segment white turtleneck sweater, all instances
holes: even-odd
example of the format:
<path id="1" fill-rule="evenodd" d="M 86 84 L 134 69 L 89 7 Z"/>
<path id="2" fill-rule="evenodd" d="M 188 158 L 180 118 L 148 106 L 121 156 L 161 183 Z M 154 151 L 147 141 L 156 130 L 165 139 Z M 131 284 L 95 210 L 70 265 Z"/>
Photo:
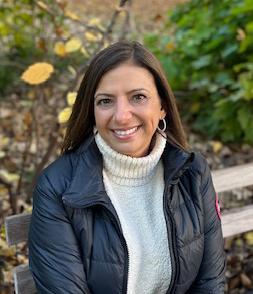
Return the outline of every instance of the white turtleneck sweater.
<path id="1" fill-rule="evenodd" d="M 166 144 L 166 140 L 159 134 L 156 135 L 156 141 L 154 147 L 149 155 L 141 158 L 134 158 L 118 153 L 108 146 L 98 133 L 95 138 L 98 147 L 103 156 L 103 178 L 106 191 L 112 202 L 118 215 L 127 245 L 129 254 L 129 264 L 127 294 L 161 294 L 166 293 L 169 287 L 171 276 L 171 264 L 166 225 L 163 209 L 163 202 L 164 180 L 162 161 L 160 159 Z"/>

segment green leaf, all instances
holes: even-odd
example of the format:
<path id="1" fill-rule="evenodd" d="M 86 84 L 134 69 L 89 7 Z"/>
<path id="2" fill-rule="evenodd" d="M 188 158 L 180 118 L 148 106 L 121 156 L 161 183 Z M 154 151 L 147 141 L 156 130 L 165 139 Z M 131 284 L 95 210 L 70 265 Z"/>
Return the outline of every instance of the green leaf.
<path id="1" fill-rule="evenodd" d="M 224 58 L 226 58 L 232 54 L 236 52 L 237 52 L 238 48 L 239 48 L 238 44 L 230 44 L 232 45 L 228 44 L 230 45 L 226 46 L 224 50 L 222 50 L 221 55 Z"/>
<path id="2" fill-rule="evenodd" d="M 196 60 L 197 61 L 192 62 L 192 65 L 194 69 L 200 69 L 209 65 L 210 65 L 210 64 L 212 60 L 212 56 L 210 55 L 204 55 L 206 56 L 202 56 Z"/>
<path id="3" fill-rule="evenodd" d="M 249 123 L 250 125 L 251 120 L 253 120 L 253 115 L 252 117 L 251 109 L 249 108 L 242 108 L 238 110 L 237 114 L 238 120 L 243 130 L 246 131 L 249 127 Z"/>
<path id="4" fill-rule="evenodd" d="M 246 31 L 249 33 L 253 33 L 253 21 L 246 24 Z"/>
<path id="5" fill-rule="evenodd" d="M 240 100 L 241 99 L 243 99 L 244 95 L 244 91 L 240 90 L 236 92 L 230 95 L 229 95 L 228 99 L 233 102 L 236 102 Z"/>
<path id="6" fill-rule="evenodd" d="M 234 84 L 234 80 L 232 78 L 230 73 L 228 72 L 219 72 L 215 77 L 215 84 L 216 82 L 219 86 L 223 87 L 228 86 Z"/>
<path id="7" fill-rule="evenodd" d="M 253 117 L 249 124 L 249 126 L 247 130 L 245 130 L 245 141 L 251 144 L 253 143 Z"/>

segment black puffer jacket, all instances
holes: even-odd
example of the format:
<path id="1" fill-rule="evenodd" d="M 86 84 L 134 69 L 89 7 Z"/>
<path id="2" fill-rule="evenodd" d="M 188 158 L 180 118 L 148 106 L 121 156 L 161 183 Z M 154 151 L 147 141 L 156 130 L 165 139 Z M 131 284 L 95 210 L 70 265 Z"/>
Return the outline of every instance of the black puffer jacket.
<path id="1" fill-rule="evenodd" d="M 34 204 L 29 239 L 30 267 L 39 293 L 74 293 L 113 294 L 126 293 L 127 289 L 128 263 L 128 251 L 118 218 L 110 200 L 105 191 L 102 178 L 102 158 L 96 145 L 94 139 L 89 139 L 78 151 L 62 156 L 45 170 L 40 177 L 33 198 Z M 215 194 L 207 162 L 198 154 L 184 152 L 168 143 L 163 154 L 165 177 L 164 206 L 164 212 L 167 224 L 168 238 L 171 253 L 172 265 L 172 277 L 170 286 L 167 293 L 175 293 L 179 294 L 188 293 L 219 294 L 224 293 L 225 257 L 223 249 L 223 239 L 221 229 L 221 223 L 215 208 Z"/>

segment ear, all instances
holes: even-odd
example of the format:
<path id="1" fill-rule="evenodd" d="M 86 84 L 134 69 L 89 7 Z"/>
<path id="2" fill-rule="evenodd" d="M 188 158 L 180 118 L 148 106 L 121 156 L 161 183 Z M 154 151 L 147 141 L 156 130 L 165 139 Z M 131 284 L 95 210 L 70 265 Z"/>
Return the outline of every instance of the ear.
<path id="1" fill-rule="evenodd" d="M 161 107 L 160 114 L 160 119 L 161 119 L 165 118 L 166 114 L 166 112 L 163 107 Z"/>

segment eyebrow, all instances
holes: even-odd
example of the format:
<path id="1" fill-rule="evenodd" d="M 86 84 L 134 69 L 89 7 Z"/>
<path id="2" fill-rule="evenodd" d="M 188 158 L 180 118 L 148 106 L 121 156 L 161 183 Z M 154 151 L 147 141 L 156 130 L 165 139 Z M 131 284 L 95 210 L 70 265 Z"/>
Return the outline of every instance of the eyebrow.
<path id="1" fill-rule="evenodd" d="M 136 88 L 138 89 L 134 89 L 127 92 L 127 94 L 130 94 L 134 92 L 141 91 L 149 92 L 147 89 L 143 88 Z M 103 95 L 101 96 L 105 95 L 104 96 L 114 97 L 114 95 L 109 93 L 101 92 L 102 93 L 98 92 L 95 96 L 94 98 L 95 98 L 96 100 L 97 96 Z"/>

